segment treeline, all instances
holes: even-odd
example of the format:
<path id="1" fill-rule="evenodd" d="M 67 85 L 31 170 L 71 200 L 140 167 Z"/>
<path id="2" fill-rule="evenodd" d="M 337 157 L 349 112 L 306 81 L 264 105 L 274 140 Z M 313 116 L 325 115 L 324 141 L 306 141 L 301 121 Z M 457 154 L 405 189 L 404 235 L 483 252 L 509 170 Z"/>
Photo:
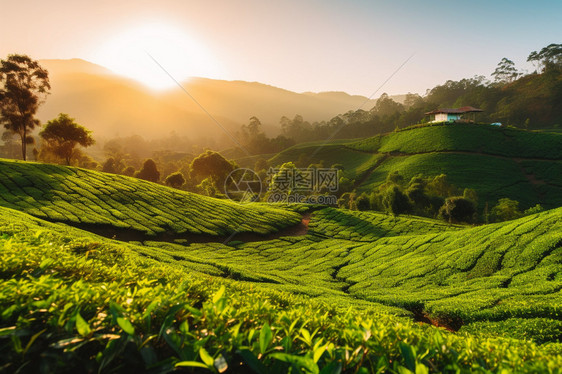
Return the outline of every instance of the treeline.
<path id="1" fill-rule="evenodd" d="M 328 121 L 310 122 L 298 114 L 292 118 L 282 117 L 279 122 L 280 134 L 276 139 L 268 138 L 261 132 L 252 131 L 260 120 L 253 116 L 249 124 L 243 126 L 238 134 L 247 152 L 254 154 L 279 152 L 282 148 L 297 143 L 329 139 L 342 139 L 368 137 L 425 122 L 429 120 L 425 113 L 438 108 L 453 108 L 465 106 L 475 106 L 485 111 L 477 115 L 476 120 L 480 122 L 500 122 L 505 125 L 532 130 L 562 128 L 562 44 L 552 44 L 537 51 L 531 52 L 527 60 L 535 64 L 536 70 L 528 74 L 518 70 L 511 60 L 503 58 L 491 74 L 492 81 L 481 75 L 456 81 L 450 80 L 427 91 L 424 96 L 408 93 L 402 103 L 397 102 L 385 93 L 380 96 L 372 109 L 351 111 L 337 116 Z"/>
<path id="2" fill-rule="evenodd" d="M 450 80 L 427 91 L 425 95 L 407 94 L 402 102 L 397 102 L 386 94 L 381 95 L 373 108 L 352 111 L 336 116 L 328 121 L 310 122 L 298 114 L 291 118 L 284 116 L 279 121 L 279 134 L 273 137 L 266 135 L 258 117 L 252 117 L 235 133 L 236 143 L 227 138 L 229 144 L 238 144 L 226 153 L 233 158 L 251 155 L 276 153 L 297 143 L 320 140 L 369 137 L 427 121 L 425 113 L 438 108 L 472 106 L 485 110 L 475 118 L 481 122 L 498 122 L 515 127 L 529 129 L 556 129 L 562 127 L 562 44 L 552 44 L 537 51 L 531 52 L 527 60 L 535 65 L 536 70 L 530 73 L 521 72 L 510 59 L 502 58 L 489 80 L 481 76 L 454 81 Z M 24 158 L 31 154 L 37 159 L 42 144 L 34 145 L 33 130 L 40 124 L 34 117 L 40 104 L 44 102 L 50 89 L 48 72 L 27 56 L 11 55 L 0 66 L 0 119 L 7 131 L 2 134 L 3 143 L 0 147 L 0 156 L 14 158 L 20 155 Z M 146 157 L 156 157 L 155 152 L 164 150 L 179 153 L 198 154 L 205 149 L 219 149 L 224 147 L 225 141 L 217 139 L 201 140 L 196 144 L 183 134 L 171 134 L 166 138 L 155 140 L 145 140 L 138 136 L 114 139 L 107 143 L 131 143 L 140 151 L 127 152 L 140 164 Z M 76 165 L 92 167 L 91 160 L 86 159 L 77 151 L 74 157 Z M 22 74 L 26 76 L 26 85 L 21 86 L 16 78 Z M 13 108 L 26 108 L 21 114 Z M 50 161 L 48 155 L 43 155 L 43 160 Z"/>
<path id="3" fill-rule="evenodd" d="M 522 212 L 519 208 L 519 202 L 508 198 L 499 199 L 495 206 L 489 209 L 487 203 L 483 211 L 478 212 L 478 194 L 474 189 L 460 189 L 448 182 L 447 176 L 443 174 L 433 177 L 428 177 L 421 175 L 414 176 L 408 182 L 399 172 L 395 171 L 387 175 L 386 181 L 369 193 L 365 192 L 359 194 L 355 191 L 343 193 L 338 200 L 338 207 L 347 209 L 364 211 L 373 210 L 395 215 L 405 214 L 444 219 L 451 223 L 484 223 L 499 222 L 519 218 L 525 215 L 537 213 L 544 209 L 539 204 Z"/>

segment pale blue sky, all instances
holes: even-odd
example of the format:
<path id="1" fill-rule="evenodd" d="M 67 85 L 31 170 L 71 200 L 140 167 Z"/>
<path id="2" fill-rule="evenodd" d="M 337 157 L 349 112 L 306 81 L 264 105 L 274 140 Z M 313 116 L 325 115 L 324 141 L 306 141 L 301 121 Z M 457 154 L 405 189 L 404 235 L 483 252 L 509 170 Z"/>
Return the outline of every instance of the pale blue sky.
<path id="1" fill-rule="evenodd" d="M 284 0 L 206 1 L 165 0 L 159 1 L 79 1 L 73 0 L 31 1 L 21 0 L 2 3 L 0 43 L 0 57 L 11 53 L 26 53 L 35 58 L 82 58 L 107 65 L 120 59 L 119 50 L 109 57 L 106 46 L 129 30 L 137 30 L 145 24 L 171 25 L 199 46 L 191 51 L 191 55 L 206 56 L 185 71 L 173 70 L 179 75 L 205 75 L 215 78 L 257 81 L 300 92 L 338 90 L 356 94 L 369 95 L 386 80 L 391 73 L 411 55 L 416 54 L 375 96 L 385 91 L 392 94 L 411 92 L 424 93 L 426 89 L 451 79 L 490 74 L 502 57 L 509 57 L 521 68 L 531 69 L 525 61 L 528 54 L 549 44 L 562 42 L 562 1 L 452 1 L 438 0 L 416 1 L 335 1 Z M 172 65 L 173 61 L 163 61 L 163 65 Z"/>

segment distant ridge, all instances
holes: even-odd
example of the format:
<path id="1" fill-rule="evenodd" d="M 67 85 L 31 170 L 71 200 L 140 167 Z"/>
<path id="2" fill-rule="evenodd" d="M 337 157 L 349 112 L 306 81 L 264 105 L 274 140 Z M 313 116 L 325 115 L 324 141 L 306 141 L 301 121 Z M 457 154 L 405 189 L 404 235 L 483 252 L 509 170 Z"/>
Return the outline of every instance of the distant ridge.
<path id="1" fill-rule="evenodd" d="M 41 64 L 49 71 L 52 91 L 44 105 L 40 108 L 39 117 L 43 122 L 53 118 L 60 112 L 68 113 L 82 124 L 93 130 L 96 137 L 106 138 L 136 134 L 146 137 L 166 137 L 172 132 L 193 138 L 225 136 L 215 124 L 179 87 L 164 91 L 153 91 L 138 82 L 118 75 L 103 67 L 81 59 L 65 60 L 40 60 Z M 251 116 L 258 116 L 268 134 L 278 134 L 279 120 L 282 116 L 293 117 L 298 114 L 309 122 L 328 120 L 339 114 L 358 109 L 362 104 L 364 109 L 369 110 L 377 102 L 358 95 L 350 95 L 344 92 L 298 93 L 257 82 L 229 81 L 197 77 L 184 82 L 184 86 L 224 127 L 234 130 L 247 122 Z"/>

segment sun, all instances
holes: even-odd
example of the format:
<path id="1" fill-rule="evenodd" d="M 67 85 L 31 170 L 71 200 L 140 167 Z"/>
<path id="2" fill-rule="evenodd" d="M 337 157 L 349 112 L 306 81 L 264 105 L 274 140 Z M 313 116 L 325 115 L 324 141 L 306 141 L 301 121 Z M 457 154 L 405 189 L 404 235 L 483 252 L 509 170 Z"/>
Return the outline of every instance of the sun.
<path id="1" fill-rule="evenodd" d="M 98 49 L 93 59 L 97 62 L 118 74 L 134 79 L 155 90 L 164 90 L 178 85 L 174 80 L 181 82 L 194 76 L 213 77 L 219 75 L 220 69 L 216 60 L 205 46 L 194 39 L 183 28 L 163 23 L 153 23 L 131 28 L 111 38 Z"/>

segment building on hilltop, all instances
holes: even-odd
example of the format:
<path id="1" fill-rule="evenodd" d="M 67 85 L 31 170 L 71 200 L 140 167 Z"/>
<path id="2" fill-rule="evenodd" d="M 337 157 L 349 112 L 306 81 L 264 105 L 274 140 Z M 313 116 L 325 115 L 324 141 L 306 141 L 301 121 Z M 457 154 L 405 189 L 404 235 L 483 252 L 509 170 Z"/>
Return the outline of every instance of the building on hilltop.
<path id="1" fill-rule="evenodd" d="M 483 112 L 483 110 L 469 106 L 464 107 L 456 108 L 437 109 L 430 112 L 425 113 L 425 114 L 433 117 L 430 122 L 475 122 L 475 114 L 479 112 Z M 469 112 L 473 114 L 471 118 L 468 116 Z"/>

